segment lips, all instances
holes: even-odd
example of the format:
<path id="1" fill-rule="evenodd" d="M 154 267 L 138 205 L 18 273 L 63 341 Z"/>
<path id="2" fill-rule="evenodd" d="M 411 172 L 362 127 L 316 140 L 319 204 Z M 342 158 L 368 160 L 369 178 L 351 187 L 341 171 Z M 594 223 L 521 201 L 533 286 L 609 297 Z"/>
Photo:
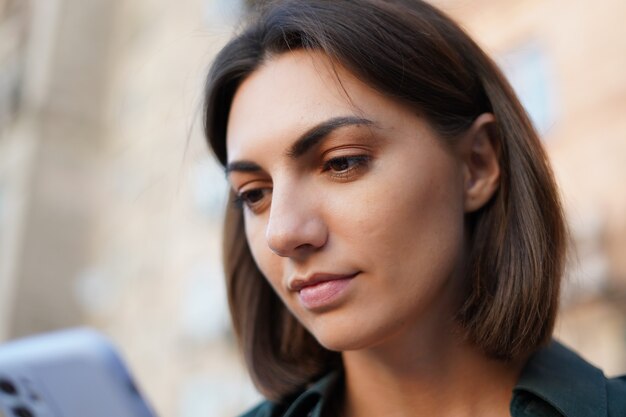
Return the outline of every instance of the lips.
<path id="1" fill-rule="evenodd" d="M 311 310 L 318 309 L 330 305 L 344 293 L 351 281 L 359 272 L 343 275 L 333 274 L 315 274 L 305 279 L 295 279 L 289 285 L 290 290 L 298 292 L 299 298 L 304 307 Z"/>

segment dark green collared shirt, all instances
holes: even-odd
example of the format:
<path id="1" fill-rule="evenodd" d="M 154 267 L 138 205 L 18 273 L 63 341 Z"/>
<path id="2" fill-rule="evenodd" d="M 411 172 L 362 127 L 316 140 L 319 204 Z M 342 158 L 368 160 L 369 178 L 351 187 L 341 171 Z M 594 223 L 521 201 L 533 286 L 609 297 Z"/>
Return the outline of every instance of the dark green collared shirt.
<path id="1" fill-rule="evenodd" d="M 510 410 L 512 417 L 626 417 L 626 376 L 611 379 L 607 379 L 601 371 L 585 361 L 573 352 L 557 342 L 553 342 L 547 347 L 535 353 L 528 361 L 513 392 Z M 240 417 L 325 417 L 323 413 L 335 388 L 343 380 L 339 372 L 330 374 L 315 383 L 287 404 L 264 402 Z"/>

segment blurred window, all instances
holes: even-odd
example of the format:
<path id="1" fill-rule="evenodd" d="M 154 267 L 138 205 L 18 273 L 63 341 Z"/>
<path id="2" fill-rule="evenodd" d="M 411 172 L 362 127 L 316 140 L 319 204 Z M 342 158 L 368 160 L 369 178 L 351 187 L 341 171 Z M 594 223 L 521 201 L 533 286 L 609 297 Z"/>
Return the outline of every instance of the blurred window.
<path id="1" fill-rule="evenodd" d="M 539 43 L 530 41 L 503 54 L 498 61 L 509 81 L 512 85 L 526 110 L 541 135 L 546 134 L 556 120 L 554 85 L 552 75 L 550 62 L 548 57 Z"/>
<path id="2" fill-rule="evenodd" d="M 25 55 L 25 39 L 27 24 L 27 12 L 29 4 L 28 0 L 0 0 L 0 138 L 3 134 L 2 130 L 9 126 L 16 116 L 19 109 L 22 85 L 23 63 Z"/>
<path id="3" fill-rule="evenodd" d="M 210 219 L 221 221 L 226 204 L 226 200 L 228 193 L 228 186 L 223 171 L 213 159 L 207 158 L 197 163 L 193 168 L 191 178 L 192 194 L 194 206 L 202 215 Z"/>
<path id="4" fill-rule="evenodd" d="M 4 193 L 1 183 L 0 186 L 0 254 L 4 253 L 3 246 L 4 238 L 3 240 L 4 228 L 5 219 L 4 206 Z"/>
<path id="5" fill-rule="evenodd" d="M 228 310 L 226 291 L 220 264 L 203 261 L 195 265 L 188 275 L 184 285 L 179 319 L 184 336 L 190 341 L 201 344 L 223 339 L 230 330 L 230 322 Z"/>
<path id="6" fill-rule="evenodd" d="M 222 25 L 222 24 L 231 25 L 238 22 L 246 5 L 244 0 L 205 0 L 205 21 L 207 26 Z"/>

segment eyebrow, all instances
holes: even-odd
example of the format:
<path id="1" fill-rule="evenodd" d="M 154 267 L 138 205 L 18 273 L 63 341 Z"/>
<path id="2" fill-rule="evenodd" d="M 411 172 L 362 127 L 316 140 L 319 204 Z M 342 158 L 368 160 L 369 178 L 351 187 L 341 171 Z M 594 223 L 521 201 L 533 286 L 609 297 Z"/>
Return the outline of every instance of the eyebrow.
<path id="1" fill-rule="evenodd" d="M 371 126 L 375 123 L 369 119 L 353 116 L 342 116 L 329 119 L 316 125 L 301 135 L 291 146 L 286 154 L 292 159 L 296 159 L 302 156 L 318 145 L 334 131 L 340 128 L 348 126 Z M 227 175 L 233 171 L 240 172 L 256 172 L 262 170 L 258 164 L 250 161 L 234 161 L 227 164 L 225 171 Z"/>
<path id="2" fill-rule="evenodd" d="M 367 119 L 353 116 L 346 116 L 342 117 L 335 117 L 320 123 L 310 129 L 299 137 L 292 145 L 287 153 L 289 157 L 296 159 L 304 155 L 314 147 L 322 142 L 329 134 L 338 129 L 347 126 L 358 126 L 365 125 L 370 126 L 374 124 L 372 121 Z"/>
<path id="3" fill-rule="evenodd" d="M 234 161 L 227 164 L 225 170 L 225 174 L 228 175 L 232 172 L 257 172 L 261 170 L 261 167 L 257 164 L 253 162 L 247 161 Z"/>

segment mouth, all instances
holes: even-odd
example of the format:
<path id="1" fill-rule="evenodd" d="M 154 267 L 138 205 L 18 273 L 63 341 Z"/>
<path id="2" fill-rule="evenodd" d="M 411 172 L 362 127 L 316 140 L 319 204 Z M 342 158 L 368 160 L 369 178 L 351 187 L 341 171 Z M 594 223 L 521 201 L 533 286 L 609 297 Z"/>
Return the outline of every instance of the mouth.
<path id="1" fill-rule="evenodd" d="M 331 281 L 347 280 L 351 279 L 355 277 L 359 274 L 359 271 L 353 273 L 347 274 L 340 274 L 318 273 L 312 275 L 306 278 L 302 279 L 297 278 L 290 282 L 288 285 L 289 290 L 296 292 L 298 292 L 305 288 L 319 285 L 320 284 Z"/>
<path id="2" fill-rule="evenodd" d="M 289 288 L 293 291 L 298 293 L 298 297 L 302 305 L 309 310 L 317 310 L 334 305 L 347 290 L 351 282 L 361 271 L 344 275 L 332 274 L 316 274 L 302 280 L 297 279 L 290 283 Z"/>

